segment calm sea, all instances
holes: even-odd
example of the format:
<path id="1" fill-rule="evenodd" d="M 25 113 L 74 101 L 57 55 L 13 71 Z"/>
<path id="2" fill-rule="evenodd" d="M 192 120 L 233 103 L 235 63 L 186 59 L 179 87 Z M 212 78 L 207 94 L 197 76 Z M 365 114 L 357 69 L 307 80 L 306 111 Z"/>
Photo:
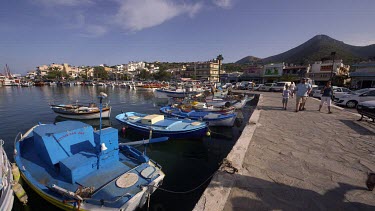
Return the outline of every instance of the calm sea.
<path id="1" fill-rule="evenodd" d="M 12 161 L 14 139 L 19 132 L 24 133 L 33 126 L 39 123 L 51 123 L 65 120 L 56 116 L 49 107 L 49 104 L 58 103 L 73 103 L 77 101 L 83 103 L 98 102 L 97 95 L 101 92 L 107 93 L 109 102 L 112 107 L 111 119 L 103 120 L 103 126 L 111 126 L 121 131 L 122 125 L 115 120 L 115 116 L 123 111 L 133 111 L 151 114 L 158 113 L 160 106 L 166 103 L 156 100 L 152 92 L 131 90 L 115 87 L 85 87 L 81 86 L 69 87 L 46 87 L 0 87 L 0 139 L 5 140 L 4 147 L 11 161 Z M 233 128 L 211 128 L 212 132 L 211 137 L 206 137 L 202 140 L 176 140 L 155 144 L 147 147 L 147 155 L 161 164 L 166 175 L 162 188 L 179 192 L 187 191 L 198 186 L 217 170 L 219 162 L 226 156 L 239 136 L 252 110 L 254 102 L 250 102 L 240 113 L 240 117 Z M 170 193 L 158 190 L 151 196 L 150 206 L 149 210 L 192 210 L 207 185 L 207 183 L 195 191 L 187 194 Z M 45 201 L 24 184 L 29 198 L 28 206 L 23 206 L 15 199 L 13 210 L 26 210 L 30 211 L 45 210 L 60 210 Z M 128 129 L 125 134 L 120 133 L 120 137 L 135 140 L 141 138 Z M 85 122 L 99 128 L 99 121 L 91 120 Z M 142 209 L 147 211 L 147 205 Z M 138 149 L 143 150 L 143 145 Z"/>

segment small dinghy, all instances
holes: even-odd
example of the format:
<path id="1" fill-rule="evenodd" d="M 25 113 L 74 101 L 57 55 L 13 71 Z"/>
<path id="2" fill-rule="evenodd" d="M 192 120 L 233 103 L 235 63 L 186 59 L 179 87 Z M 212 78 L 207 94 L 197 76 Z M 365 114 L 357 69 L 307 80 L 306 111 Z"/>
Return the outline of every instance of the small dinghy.
<path id="1" fill-rule="evenodd" d="M 152 130 L 152 137 L 160 137 L 164 136 L 168 137 L 172 139 L 189 138 L 198 138 L 203 137 L 206 133 L 208 129 L 206 123 L 187 119 L 168 118 L 164 118 L 164 115 L 149 115 L 140 113 L 132 112 L 126 112 L 116 116 L 116 119 L 120 122 L 126 125 L 137 132 L 147 137 L 150 133 L 150 130 Z"/>
<path id="2" fill-rule="evenodd" d="M 230 127 L 233 126 L 237 115 L 236 113 L 226 114 L 217 113 L 202 111 L 198 111 L 192 110 L 189 112 L 185 112 L 178 108 L 175 108 L 170 106 L 166 106 L 161 108 L 160 107 L 160 112 L 164 114 L 169 115 L 173 117 L 183 118 L 187 118 L 192 120 L 196 120 L 206 122 L 211 126 L 226 126 Z"/>
<path id="3" fill-rule="evenodd" d="M 87 106 L 75 104 L 66 104 L 50 105 L 50 107 L 54 112 L 60 116 L 71 119 L 99 119 L 100 117 L 100 109 L 95 103 L 91 103 Z M 110 117 L 111 107 L 107 105 L 102 108 L 102 118 L 108 118 Z"/>

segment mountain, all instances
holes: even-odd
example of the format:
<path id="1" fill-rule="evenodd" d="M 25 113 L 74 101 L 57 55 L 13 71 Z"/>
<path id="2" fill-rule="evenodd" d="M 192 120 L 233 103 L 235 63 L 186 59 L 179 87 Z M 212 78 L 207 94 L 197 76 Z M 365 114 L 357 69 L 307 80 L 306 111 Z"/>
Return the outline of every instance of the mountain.
<path id="1" fill-rule="evenodd" d="M 258 62 L 261 61 L 261 58 L 256 57 L 252 56 L 249 56 L 245 57 L 235 63 L 242 64 L 253 64 Z"/>
<path id="2" fill-rule="evenodd" d="M 297 64 L 305 64 L 312 63 L 316 61 L 328 59 L 332 59 L 331 52 L 336 52 L 335 59 L 343 59 L 344 63 L 351 64 L 364 60 L 375 59 L 375 44 L 366 46 L 356 46 L 345 44 L 344 42 L 336 40 L 326 35 L 317 35 L 306 42 L 298 46 L 283 53 L 268 57 L 261 60 L 262 64 L 282 62 Z M 243 65 L 246 57 L 236 62 Z"/>

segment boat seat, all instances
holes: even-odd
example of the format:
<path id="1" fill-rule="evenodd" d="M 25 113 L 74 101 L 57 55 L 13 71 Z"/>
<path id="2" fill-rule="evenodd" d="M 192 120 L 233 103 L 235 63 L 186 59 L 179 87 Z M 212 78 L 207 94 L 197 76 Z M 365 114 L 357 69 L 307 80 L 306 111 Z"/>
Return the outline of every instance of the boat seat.
<path id="1" fill-rule="evenodd" d="M 64 177 L 66 179 L 71 183 L 74 183 L 79 179 L 83 177 L 96 170 L 97 168 L 97 161 L 98 163 L 97 155 L 93 153 L 85 152 L 80 152 L 78 153 L 73 155 L 59 162 L 60 166 L 60 172 Z"/>
<path id="2" fill-rule="evenodd" d="M 129 116 L 128 119 L 131 120 L 136 120 L 140 118 L 141 117 L 135 116 Z"/>

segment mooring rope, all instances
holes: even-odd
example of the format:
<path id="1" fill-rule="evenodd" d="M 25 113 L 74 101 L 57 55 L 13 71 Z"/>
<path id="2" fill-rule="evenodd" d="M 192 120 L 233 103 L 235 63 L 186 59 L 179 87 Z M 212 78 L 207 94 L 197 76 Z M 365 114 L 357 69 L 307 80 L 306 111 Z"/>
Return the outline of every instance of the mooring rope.
<path id="1" fill-rule="evenodd" d="M 157 186 L 151 185 L 146 185 L 151 187 L 155 187 L 159 190 L 165 191 L 165 192 L 177 194 L 186 194 L 192 192 L 196 190 L 202 186 L 210 179 L 215 175 L 216 171 L 214 173 L 209 176 L 206 180 L 196 187 L 190 190 L 184 191 L 175 191 L 162 188 L 161 188 Z"/>

